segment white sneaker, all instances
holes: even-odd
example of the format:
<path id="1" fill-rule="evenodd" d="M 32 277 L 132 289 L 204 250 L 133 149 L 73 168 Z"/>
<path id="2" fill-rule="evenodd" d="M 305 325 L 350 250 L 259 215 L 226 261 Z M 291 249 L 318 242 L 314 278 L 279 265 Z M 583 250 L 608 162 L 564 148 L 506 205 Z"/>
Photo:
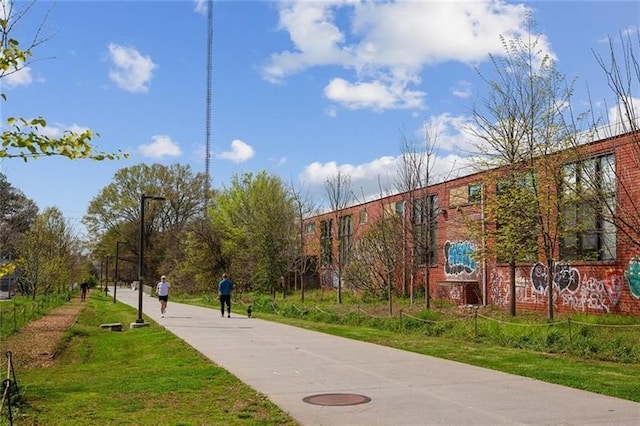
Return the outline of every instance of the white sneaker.
<path id="1" fill-rule="evenodd" d="M 161 314 L 161 317 L 164 318 L 164 314 Z"/>

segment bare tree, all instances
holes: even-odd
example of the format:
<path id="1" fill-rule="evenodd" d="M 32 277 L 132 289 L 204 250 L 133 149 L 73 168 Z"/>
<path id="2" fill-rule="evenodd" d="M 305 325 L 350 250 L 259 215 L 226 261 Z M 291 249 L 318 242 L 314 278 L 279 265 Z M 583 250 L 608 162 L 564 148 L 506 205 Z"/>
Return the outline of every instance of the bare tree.
<path id="1" fill-rule="evenodd" d="M 416 270 L 413 252 L 415 238 L 414 229 L 411 225 L 414 223 L 413 207 L 418 196 L 418 191 L 423 185 L 423 179 L 427 174 L 425 161 L 430 157 L 424 153 L 425 146 L 422 142 L 407 138 L 404 128 L 402 129 L 400 140 L 400 153 L 397 175 L 395 182 L 395 187 L 403 196 L 405 205 L 402 216 L 402 293 L 405 297 L 407 290 L 407 278 L 409 282 L 409 296 L 412 304 L 414 300 L 414 287 L 413 282 Z"/>
<path id="2" fill-rule="evenodd" d="M 295 206 L 299 231 L 297 242 L 295 249 L 296 254 L 293 262 L 294 280 L 294 288 L 299 278 L 301 294 L 301 300 L 304 304 L 305 290 L 305 276 L 313 267 L 317 266 L 317 262 L 312 262 L 306 254 L 305 241 L 305 236 L 306 232 L 304 219 L 317 212 L 317 209 L 314 200 L 306 193 L 303 194 L 301 189 L 296 189 L 292 183 L 289 190 L 291 194 L 293 203 Z"/>
<path id="3" fill-rule="evenodd" d="M 402 216 L 393 214 L 383 208 L 381 217 L 377 218 L 365 232 L 354 242 L 348 264 L 344 269 L 344 276 L 351 285 L 369 295 L 380 298 L 387 297 L 389 315 L 393 314 L 393 275 L 397 273 L 402 262 Z"/>
<path id="4" fill-rule="evenodd" d="M 338 304 L 342 304 L 342 269 L 346 261 L 346 255 L 350 248 L 347 243 L 343 239 L 345 222 L 346 218 L 341 215 L 343 210 L 351 204 L 353 198 L 353 194 L 351 188 L 351 179 L 349 175 L 345 175 L 339 170 L 336 175 L 327 179 L 325 183 L 325 187 L 330 209 L 333 214 L 333 220 L 336 232 L 331 231 L 338 239 L 338 257 L 335 265 L 331 265 L 331 272 L 337 271 L 337 300 Z"/>
<path id="5" fill-rule="evenodd" d="M 437 201 L 437 197 L 435 198 L 428 193 L 424 194 L 422 205 L 422 215 L 426 228 L 424 234 L 424 239 L 422 241 L 424 245 L 423 249 L 425 254 L 424 270 L 425 292 L 425 305 L 426 309 L 430 309 L 430 301 L 431 297 L 430 290 L 430 285 L 429 266 L 434 259 L 434 252 L 432 248 L 435 241 L 437 244 L 437 235 L 433 235 L 433 227 L 437 225 L 438 215 L 438 205 L 433 203 Z M 432 171 L 435 164 L 435 158 L 434 154 L 437 148 L 437 122 L 431 128 L 425 124 L 425 148 L 424 155 L 426 159 L 424 170 L 424 188 L 428 189 L 432 179 Z"/>
<path id="6" fill-rule="evenodd" d="M 620 34 L 618 44 L 613 38 L 609 37 L 609 56 L 604 58 L 594 52 L 597 61 L 604 73 L 609 87 L 616 100 L 615 106 L 609 110 L 604 122 L 599 119 L 593 118 L 596 137 L 603 139 L 625 134 L 626 138 L 616 138 L 616 150 L 631 163 L 630 167 L 611 168 L 610 172 L 614 174 L 617 187 L 616 192 L 618 198 L 615 203 L 608 202 L 611 198 L 607 191 L 603 191 L 601 180 L 597 174 L 585 174 L 584 183 L 589 186 L 589 196 L 586 201 L 593 203 L 598 207 L 604 209 L 604 219 L 614 225 L 620 238 L 640 251 L 640 200 L 634 195 L 637 185 L 637 172 L 640 168 L 640 90 L 640 28 Z"/>

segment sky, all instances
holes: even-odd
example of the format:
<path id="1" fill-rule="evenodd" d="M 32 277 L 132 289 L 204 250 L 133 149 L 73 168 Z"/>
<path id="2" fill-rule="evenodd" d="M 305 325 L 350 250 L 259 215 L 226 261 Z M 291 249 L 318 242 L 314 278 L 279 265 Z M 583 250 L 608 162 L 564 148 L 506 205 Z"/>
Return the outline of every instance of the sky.
<path id="1" fill-rule="evenodd" d="M 594 55 L 608 56 L 609 38 L 640 28 L 640 1 L 418 1 L 255 1 L 214 1 L 213 14 L 211 134 L 209 171 L 213 188 L 224 189 L 234 174 L 266 172 L 277 175 L 320 204 L 326 204 L 325 182 L 339 172 L 350 177 L 355 197 L 362 200 L 393 189 L 403 139 L 423 144 L 427 128 L 437 144 L 432 175 L 443 178 L 453 171 L 464 173 L 473 142 L 466 132 L 472 109 L 488 91 L 477 70 L 486 75 L 493 70 L 490 57 L 505 53 L 501 40 L 527 35 L 525 20 L 531 15 L 542 51 L 557 61 L 557 69 L 575 84 L 574 109 L 582 112 L 592 108 L 605 117 L 615 101 Z M 90 201 L 112 180 L 117 170 L 142 163 L 189 164 L 194 172 L 206 171 L 207 1 L 162 1 L 54 1 L 39 0 L 16 22 L 14 36 L 24 45 L 35 37 L 45 40 L 33 50 L 33 59 L 22 71 L 0 79 L 0 91 L 8 98 L 0 103 L 0 117 L 46 118 L 48 135 L 59 135 L 65 130 L 91 129 L 100 135 L 92 141 L 98 150 L 129 153 L 128 159 L 100 162 L 50 157 L 24 162 L 19 159 L 0 159 L 0 172 L 41 209 L 57 206 L 73 226 L 80 227 Z M 15 2 L 15 11 L 23 10 L 29 3 Z"/>

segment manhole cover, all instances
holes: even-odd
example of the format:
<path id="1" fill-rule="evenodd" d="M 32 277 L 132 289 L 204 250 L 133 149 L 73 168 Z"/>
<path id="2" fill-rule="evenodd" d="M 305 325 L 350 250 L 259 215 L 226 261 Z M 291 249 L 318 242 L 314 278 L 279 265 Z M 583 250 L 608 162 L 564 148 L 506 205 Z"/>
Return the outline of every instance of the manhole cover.
<path id="1" fill-rule="evenodd" d="M 328 406 L 344 406 L 361 404 L 370 402 L 371 398 L 363 395 L 344 393 L 330 393 L 328 394 L 320 394 L 308 396 L 303 399 L 303 401 L 310 404 Z"/>

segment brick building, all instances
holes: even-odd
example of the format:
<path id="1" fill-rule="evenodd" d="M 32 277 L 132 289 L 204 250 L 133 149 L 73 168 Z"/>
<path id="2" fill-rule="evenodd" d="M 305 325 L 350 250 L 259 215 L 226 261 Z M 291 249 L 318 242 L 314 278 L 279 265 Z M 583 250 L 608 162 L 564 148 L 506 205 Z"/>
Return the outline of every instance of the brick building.
<path id="1" fill-rule="evenodd" d="M 542 247 L 543 235 L 531 238 L 537 251 L 530 259 L 515 263 L 515 294 L 511 291 L 511 269 L 495 253 L 497 221 L 488 220 L 488 209 L 500 186 L 493 177 L 497 169 L 453 179 L 414 191 L 397 194 L 305 219 L 306 252 L 318 262 L 317 280 L 321 285 L 336 286 L 339 278 L 345 291 L 357 287 L 352 280 L 362 276 L 366 280 L 390 282 L 397 293 L 407 296 L 424 297 L 426 281 L 430 300 L 448 300 L 455 303 L 490 305 L 508 308 L 513 293 L 517 309 L 546 311 L 549 298 L 548 287 L 549 268 Z M 551 273 L 554 310 L 563 312 L 616 313 L 640 314 L 640 132 L 635 131 L 585 144 L 563 157 L 561 167 L 563 179 L 557 199 L 558 231 L 550 234 L 553 239 L 553 264 Z M 376 259 L 355 272 L 347 273 L 352 262 L 364 255 Z M 372 235 L 385 236 L 384 243 L 364 244 Z M 386 257 L 378 252 L 384 246 L 388 246 Z M 387 227 L 379 226 L 383 222 L 393 224 Z M 338 275 L 337 262 L 343 264 Z"/>

